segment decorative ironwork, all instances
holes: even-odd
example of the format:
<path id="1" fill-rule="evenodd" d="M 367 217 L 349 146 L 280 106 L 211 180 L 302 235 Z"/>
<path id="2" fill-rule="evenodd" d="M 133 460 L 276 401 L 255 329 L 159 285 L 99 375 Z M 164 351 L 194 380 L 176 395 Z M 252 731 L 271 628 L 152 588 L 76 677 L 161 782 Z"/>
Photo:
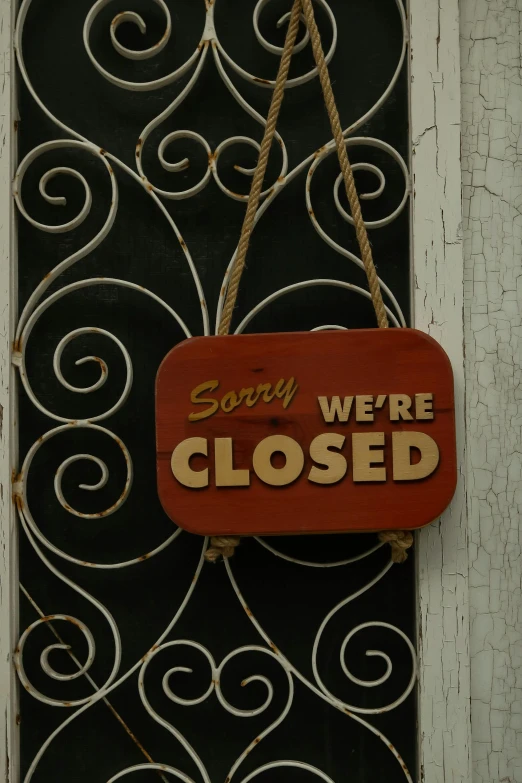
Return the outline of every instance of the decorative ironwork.
<path id="1" fill-rule="evenodd" d="M 133 364 L 127 347 L 112 332 L 92 326 L 74 329 L 60 340 L 54 352 L 53 369 L 58 382 L 68 391 L 85 395 L 97 391 L 107 382 L 109 367 L 102 358 L 88 354 L 75 364 L 98 363 L 100 377 L 88 387 L 74 386 L 65 379 L 61 364 L 63 351 L 74 339 L 95 333 L 112 341 L 122 354 L 126 370 L 125 384 L 117 401 L 101 413 L 80 419 L 56 413 L 39 399 L 30 382 L 26 354 L 32 333 L 42 314 L 60 300 L 83 288 L 111 285 L 137 291 L 165 309 L 188 338 L 190 331 L 178 313 L 157 294 L 125 279 L 93 277 L 64 285 L 48 295 L 48 289 L 63 273 L 98 248 L 111 231 L 118 212 L 118 170 L 134 179 L 157 207 L 177 239 L 196 288 L 201 310 L 201 332 L 207 336 L 212 330 L 204 291 L 191 252 L 164 201 L 189 199 L 204 190 L 212 179 L 226 197 L 240 202 L 247 199 L 248 183 L 241 194 L 225 186 L 219 164 L 224 151 L 241 144 L 259 151 L 258 141 L 246 136 L 230 136 L 213 148 L 201 134 L 186 128 L 165 134 L 156 151 L 162 169 L 174 176 L 191 165 L 187 157 L 173 163 L 166 159 L 166 150 L 185 138 L 197 144 L 209 161 L 199 181 L 188 189 L 165 189 L 149 180 L 143 154 L 152 134 L 181 106 L 196 85 L 206 63 L 214 62 L 215 69 L 240 108 L 262 126 L 265 119 L 244 97 L 229 73 L 255 88 L 272 89 L 274 81 L 245 71 L 225 49 L 214 19 L 221 0 L 204 0 L 205 20 L 198 45 L 183 64 L 165 76 L 145 82 L 127 81 L 103 67 L 90 44 L 96 17 L 113 0 L 97 0 L 87 15 L 83 30 L 83 44 L 93 66 L 103 78 L 125 91 L 154 91 L 189 77 L 173 101 L 145 127 L 136 142 L 134 170 L 110 150 L 106 150 L 62 122 L 37 95 L 24 61 L 24 25 L 33 0 L 22 0 L 15 35 L 19 70 L 33 99 L 65 138 L 42 143 L 22 158 L 14 180 L 14 198 L 23 217 L 37 230 L 57 234 L 77 229 L 88 216 L 94 198 L 85 175 L 67 165 L 50 168 L 40 179 L 40 194 L 50 206 L 64 206 L 66 198 L 49 194 L 48 185 L 59 174 L 79 180 L 85 193 L 83 206 L 74 218 L 60 225 L 43 224 L 29 214 L 21 194 L 25 175 L 36 160 L 50 152 L 67 150 L 94 156 L 103 166 L 110 185 L 111 203 L 103 225 L 87 244 L 56 265 L 35 288 L 20 314 L 13 357 L 29 400 L 42 414 L 56 422 L 28 450 L 15 483 L 20 522 L 33 549 L 50 572 L 95 607 L 109 627 L 114 646 L 111 670 L 102 685 L 96 685 L 89 675 L 96 653 L 94 636 L 82 620 L 63 614 L 43 615 L 23 632 L 15 656 L 21 684 L 33 697 L 50 706 L 71 709 L 69 716 L 50 734 L 31 763 L 24 781 L 31 781 L 46 750 L 73 720 L 115 691 L 137 671 L 140 700 L 152 719 L 181 743 L 205 783 L 211 781 L 205 765 L 182 731 L 158 714 L 147 697 L 147 671 L 152 661 L 183 646 L 208 663 L 208 686 L 202 694 L 190 699 L 177 695 L 176 684 L 192 670 L 180 665 L 169 668 L 161 679 L 165 696 L 175 704 L 188 707 L 202 703 L 215 695 L 222 708 L 236 717 L 260 716 L 272 702 L 275 687 L 263 673 L 248 677 L 242 684 L 261 683 L 267 692 L 263 704 L 248 710 L 237 708 L 223 695 L 222 672 L 231 660 L 255 651 L 277 662 L 283 671 L 288 690 L 285 705 L 277 718 L 247 746 L 231 767 L 226 782 L 237 776 L 247 755 L 285 720 L 293 704 L 295 680 L 305 685 L 318 698 L 363 726 L 384 742 L 402 767 L 406 781 L 413 780 L 398 751 L 367 718 L 395 709 L 413 690 L 416 674 L 415 650 L 403 631 L 386 622 L 362 622 L 347 633 L 339 651 L 340 664 L 347 680 L 366 688 L 380 687 L 392 677 L 392 659 L 380 650 L 367 650 L 366 655 L 380 658 L 385 664 L 385 674 L 369 682 L 354 675 L 345 660 L 350 639 L 370 628 L 383 628 L 399 635 L 411 654 L 411 677 L 399 697 L 379 708 L 349 704 L 329 688 L 319 670 L 318 653 L 326 626 L 339 611 L 376 585 L 390 571 L 391 562 L 328 612 L 317 630 L 310 653 L 313 676 L 307 676 L 277 647 L 248 606 L 228 561 L 225 568 L 233 591 L 264 644 L 238 647 L 217 663 L 211 650 L 198 642 L 185 639 L 168 640 L 192 596 L 203 568 L 206 539 L 191 583 L 170 622 L 142 658 L 121 672 L 122 647 L 118 627 L 108 608 L 57 568 L 51 556 L 88 569 L 124 569 L 153 557 L 172 545 L 182 531 L 177 529 L 151 551 L 117 563 L 88 562 L 56 545 L 43 531 L 29 502 L 27 491 L 32 462 L 43 444 L 69 430 L 88 430 L 116 442 L 124 458 L 126 478 L 118 500 L 108 508 L 94 513 L 82 513 L 69 504 L 62 489 L 62 477 L 74 462 L 88 460 L 101 470 L 98 482 L 81 484 L 80 488 L 91 493 L 103 488 L 110 478 L 106 461 L 87 453 L 74 454 L 61 462 L 53 483 L 57 500 L 68 513 L 84 520 L 107 517 L 118 511 L 129 495 L 133 476 L 132 456 L 117 434 L 101 425 L 124 407 L 133 383 Z M 276 138 L 281 150 L 281 165 L 276 179 L 266 188 L 257 216 L 259 222 L 286 187 L 303 173 L 306 206 L 312 226 L 324 242 L 338 254 L 362 268 L 362 260 L 330 235 L 315 214 L 311 183 L 322 163 L 336 151 L 331 139 L 291 169 L 284 137 L 278 133 Z M 367 223 L 369 230 L 388 226 L 405 209 L 411 189 L 407 164 L 395 149 L 380 139 L 354 135 L 380 110 L 392 93 L 405 63 L 408 41 L 406 13 L 400 0 L 389 0 L 395 4 L 403 34 L 400 55 L 388 85 L 373 106 L 344 132 L 347 146 L 374 147 L 390 157 L 401 169 L 405 190 L 397 207 L 388 216 Z M 33 631 L 47 623 L 59 641 L 44 648 L 40 658 L 42 671 L 52 680 L 66 682 L 86 676 L 94 686 L 94 694 L 68 701 L 48 696 L 31 683 L 24 667 L 24 649 Z M 132 10 L 115 15 L 109 29 L 113 48 L 121 57 L 136 61 L 153 58 L 171 44 L 173 22 L 166 0 L 154 0 L 164 17 L 164 33 L 158 42 L 147 49 L 131 50 L 120 42 L 117 31 L 122 23 L 134 24 L 142 34 L 146 31 L 145 18 Z M 280 288 L 262 300 L 241 321 L 235 331 L 240 334 L 260 311 L 281 296 L 306 288 L 335 286 L 369 299 L 369 293 L 357 284 L 335 279 L 309 279 Z M 381 546 L 378 542 L 359 555 L 325 563 L 292 557 L 267 540 L 256 540 L 269 554 L 306 568 L 341 568 L 373 555 Z M 302 761 L 274 760 L 250 772 L 241 782 L 246 783 L 273 768 L 299 768 L 331 783 L 331 778 L 316 767 Z M 185 771 L 149 760 L 146 764 L 132 765 L 110 778 L 110 783 L 142 770 L 157 770 L 163 778 L 174 777 L 193 783 Z M 74 624 L 81 632 L 88 647 L 85 662 L 81 663 L 59 636 L 60 623 Z M 253 11 L 253 25 L 258 45 L 277 57 L 282 48 L 269 42 L 260 30 L 261 15 L 272 0 L 258 0 Z M 377 180 L 376 190 L 362 194 L 362 200 L 378 199 L 387 187 L 384 172 L 372 163 L 356 163 L 353 169 L 371 173 Z M 331 40 L 326 59 L 332 60 L 338 44 L 337 21 L 327 0 L 315 0 L 330 24 Z M 405 327 L 406 321 L 392 290 L 381 280 L 392 325 Z M 77 667 L 73 673 L 60 673 L 50 663 L 55 650 L 68 650 Z M 340 201 L 341 174 L 335 181 L 333 196 L 340 219 L 352 225 L 352 219 Z M 296 89 L 317 77 L 315 67 L 288 80 L 287 89 Z M 225 273 L 217 306 L 215 330 L 220 317 L 233 257 Z M 295 50 L 302 51 L 308 46 L 308 32 L 303 33 Z M 236 166 L 247 184 L 253 169 Z M 328 323 L 315 329 L 341 329 L 347 327 Z M 278 26 L 285 26 L 289 13 L 280 17 Z"/>

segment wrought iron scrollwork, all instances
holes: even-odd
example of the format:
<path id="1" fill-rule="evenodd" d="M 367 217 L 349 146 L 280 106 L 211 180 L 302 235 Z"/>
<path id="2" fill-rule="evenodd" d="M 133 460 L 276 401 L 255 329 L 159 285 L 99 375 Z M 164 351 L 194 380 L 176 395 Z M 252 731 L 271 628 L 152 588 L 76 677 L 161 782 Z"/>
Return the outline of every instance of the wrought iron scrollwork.
<path id="1" fill-rule="evenodd" d="M 74 462 L 89 461 L 99 468 L 99 480 L 79 485 L 84 491 L 97 492 L 110 480 L 109 469 L 100 457 L 85 453 L 73 454 L 61 462 L 53 483 L 57 500 L 68 513 L 85 521 L 116 514 L 128 497 L 133 473 L 131 453 L 116 434 L 102 425 L 126 404 L 133 382 L 132 359 L 124 343 L 107 330 L 88 325 L 76 328 L 61 338 L 54 351 L 53 367 L 58 383 L 71 392 L 88 396 L 108 382 L 110 367 L 101 356 L 83 355 L 75 364 L 98 363 L 99 377 L 84 388 L 72 383 L 61 369 L 62 354 L 71 341 L 94 333 L 115 344 L 123 357 L 127 375 L 119 397 L 105 412 L 78 420 L 49 409 L 33 391 L 26 362 L 26 347 L 41 316 L 58 301 L 78 290 L 107 284 L 123 287 L 150 298 L 172 318 L 188 338 L 189 329 L 173 307 L 156 294 L 126 279 L 94 277 L 63 285 L 48 295 L 48 289 L 65 271 L 78 264 L 105 241 L 118 214 L 118 175 L 131 177 L 152 201 L 176 238 L 195 285 L 201 310 L 201 334 L 209 335 L 211 330 L 204 290 L 191 253 L 164 201 L 188 200 L 200 193 L 213 179 L 225 197 L 245 202 L 253 169 L 235 166 L 245 179 L 244 193 L 237 193 L 228 188 L 219 167 L 222 153 L 243 144 L 258 152 L 260 143 L 250 136 L 230 135 L 213 148 L 200 132 L 187 128 L 165 133 L 158 144 L 157 155 L 161 168 L 171 176 L 172 186 L 166 190 L 149 179 L 143 153 L 152 135 L 182 104 L 198 82 L 205 65 L 213 61 L 217 73 L 241 110 L 263 127 L 265 119 L 244 97 L 230 73 L 252 87 L 271 90 L 275 82 L 247 71 L 227 51 L 219 34 L 216 13 L 221 0 L 203 0 L 205 17 L 198 45 L 183 63 L 169 73 L 149 81 L 124 80 L 101 65 L 90 43 L 97 15 L 113 0 L 96 0 L 86 16 L 82 41 L 93 68 L 106 80 L 120 89 L 142 92 L 158 90 L 188 76 L 185 85 L 167 107 L 147 124 L 136 141 L 135 168 L 129 166 L 112 150 L 105 150 L 57 118 L 36 93 L 25 63 L 23 33 L 32 0 L 22 0 L 15 35 L 19 69 L 29 93 L 65 139 L 50 140 L 30 151 L 19 164 L 14 181 L 14 197 L 21 215 L 38 230 L 55 234 L 77 229 L 88 216 L 94 198 L 85 175 L 68 166 L 51 167 L 40 179 L 40 197 L 57 209 L 65 204 L 65 197 L 49 195 L 48 183 L 59 174 L 77 179 L 85 191 L 83 204 L 77 215 L 66 223 L 43 224 L 31 216 L 23 203 L 22 190 L 25 175 L 36 160 L 50 152 L 72 150 L 79 155 L 94 156 L 109 179 L 112 200 L 102 227 L 88 243 L 52 268 L 31 294 L 19 318 L 13 358 L 30 401 L 43 415 L 57 422 L 28 449 L 15 485 L 20 521 L 31 545 L 48 570 L 94 606 L 109 625 L 114 643 L 112 670 L 106 680 L 90 696 L 65 702 L 45 695 L 32 685 L 24 670 L 24 650 L 34 629 L 43 624 L 74 623 L 86 640 L 87 655 L 74 674 L 61 674 L 53 664 L 54 651 L 68 647 L 59 641 L 41 652 L 41 669 L 48 678 L 65 682 L 88 675 L 96 653 L 95 637 L 81 619 L 61 614 L 41 617 L 23 632 L 15 655 L 21 683 L 39 701 L 73 710 L 63 723 L 49 735 L 30 765 L 25 781 L 31 781 L 42 756 L 67 725 L 137 672 L 139 693 L 144 708 L 157 723 L 179 741 L 199 770 L 201 780 L 210 783 L 210 776 L 199 756 L 180 731 L 156 712 L 146 696 L 146 675 L 150 662 L 183 645 L 208 661 L 210 683 L 204 692 L 190 699 L 176 695 L 177 680 L 190 674 L 188 667 L 176 666 L 167 670 L 162 679 L 164 694 L 179 706 L 195 706 L 215 695 L 223 709 L 236 716 L 246 718 L 264 713 L 273 699 L 273 684 L 259 673 L 244 680 L 243 686 L 258 680 L 267 692 L 263 703 L 249 710 L 234 707 L 222 690 L 221 675 L 227 664 L 238 656 L 256 652 L 274 659 L 282 668 L 289 688 L 283 712 L 249 745 L 231 766 L 227 781 L 233 779 L 247 755 L 288 716 L 293 700 L 296 678 L 319 698 L 380 738 L 403 767 L 405 780 L 413 781 L 397 750 L 366 718 L 395 708 L 407 698 L 414 686 L 416 674 L 415 650 L 402 630 L 383 622 L 365 622 L 348 631 L 339 650 L 340 664 L 346 679 L 364 688 L 377 688 L 392 677 L 393 667 L 390 657 L 382 651 L 368 650 L 366 655 L 381 658 L 386 672 L 370 682 L 354 676 L 346 659 L 348 643 L 356 635 L 378 626 L 401 637 L 411 657 L 411 674 L 407 685 L 391 704 L 370 709 L 346 703 L 326 686 L 320 670 L 319 653 L 323 631 L 334 615 L 380 581 L 391 568 L 391 561 L 365 585 L 332 608 L 318 628 L 310 655 L 313 677 L 307 677 L 292 664 L 253 615 L 241 591 L 230 563 L 226 563 L 230 586 L 266 646 L 237 647 L 218 666 L 210 650 L 195 641 L 181 639 L 167 641 L 190 600 L 202 570 L 205 541 L 193 578 L 167 627 L 139 660 L 121 673 L 121 642 L 116 624 L 107 608 L 56 568 L 55 558 L 87 568 L 120 569 L 138 565 L 173 544 L 182 532 L 178 529 L 149 553 L 110 564 L 88 562 L 63 550 L 46 535 L 40 509 L 30 509 L 27 491 L 32 461 L 46 442 L 74 428 L 88 430 L 116 442 L 124 459 L 126 476 L 118 500 L 110 507 L 87 515 L 69 504 L 62 486 L 63 475 Z M 302 174 L 305 201 L 312 227 L 330 248 L 360 268 L 361 260 L 327 233 L 314 212 L 311 182 L 324 160 L 336 151 L 331 138 L 291 169 L 284 137 L 276 133 L 281 163 L 276 179 L 265 189 L 255 221 L 260 221 L 286 187 Z M 402 31 L 400 54 L 388 84 L 373 106 L 344 131 L 347 147 L 378 148 L 400 168 L 405 188 L 397 207 L 388 216 L 366 223 L 369 230 L 377 230 L 394 221 L 406 207 L 411 188 L 408 167 L 398 151 L 380 139 L 354 135 L 376 114 L 390 96 L 404 67 L 408 43 L 406 15 L 401 0 L 389 0 L 396 8 Z M 115 15 L 109 27 L 110 41 L 116 53 L 126 60 L 149 60 L 173 44 L 173 21 L 166 0 L 150 0 L 158 6 L 164 21 L 164 33 L 149 49 L 132 50 L 121 43 L 118 30 L 123 22 L 133 24 L 143 35 L 148 27 L 145 17 L 130 9 Z M 300 280 L 273 292 L 249 311 L 235 329 L 240 334 L 262 309 L 288 293 L 306 288 L 319 291 L 322 286 L 339 286 L 352 296 L 370 297 L 362 287 L 340 279 Z M 269 554 L 308 569 L 342 568 L 372 555 L 382 545 L 377 542 L 361 555 L 330 562 L 319 562 L 291 557 L 266 540 L 256 539 Z M 205 159 L 205 170 L 198 182 L 187 189 L 178 189 L 176 176 L 192 164 L 188 156 L 172 162 L 178 141 L 191 141 L 195 154 Z M 299 768 L 328 783 L 333 783 L 326 773 L 301 761 L 275 760 L 257 768 L 241 780 L 247 783 L 274 768 Z M 196 783 L 179 768 L 152 762 L 130 766 L 110 778 L 111 783 L 143 770 L 153 770 L 188 783 Z M 260 20 L 271 0 L 257 0 L 251 20 L 258 45 L 277 58 L 282 50 L 261 33 Z M 363 201 L 380 198 L 387 184 L 384 174 L 376 164 L 362 162 L 353 167 L 374 175 L 375 189 L 361 195 Z M 317 0 L 331 28 L 326 60 L 334 58 L 339 33 L 333 9 L 327 0 Z M 381 281 L 390 319 L 395 326 L 405 326 L 405 318 L 392 291 Z M 318 76 L 315 67 L 288 80 L 287 89 L 297 89 Z M 352 223 L 339 198 L 340 175 L 333 188 L 333 204 L 343 222 Z M 234 255 L 226 269 L 217 306 L 216 327 L 219 322 Z M 295 51 L 305 50 L 310 40 L 304 28 Z M 323 324 L 316 329 L 346 328 L 338 324 Z M 278 27 L 286 25 L 289 13 L 280 16 Z"/>

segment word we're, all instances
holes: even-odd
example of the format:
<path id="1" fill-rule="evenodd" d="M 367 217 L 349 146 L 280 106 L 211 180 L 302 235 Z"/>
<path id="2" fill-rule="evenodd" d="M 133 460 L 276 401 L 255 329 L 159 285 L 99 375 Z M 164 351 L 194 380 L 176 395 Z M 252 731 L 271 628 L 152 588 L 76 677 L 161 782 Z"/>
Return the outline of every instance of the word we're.
<path id="1" fill-rule="evenodd" d="M 433 393 L 419 393 L 412 399 L 408 394 L 382 394 L 377 396 L 367 395 L 345 396 L 342 402 L 339 396 L 330 397 L 322 396 L 317 397 L 325 423 L 332 423 L 336 421 L 346 423 L 352 418 L 359 422 L 374 422 L 374 410 L 382 410 L 388 400 L 389 416 L 390 421 L 433 420 Z"/>

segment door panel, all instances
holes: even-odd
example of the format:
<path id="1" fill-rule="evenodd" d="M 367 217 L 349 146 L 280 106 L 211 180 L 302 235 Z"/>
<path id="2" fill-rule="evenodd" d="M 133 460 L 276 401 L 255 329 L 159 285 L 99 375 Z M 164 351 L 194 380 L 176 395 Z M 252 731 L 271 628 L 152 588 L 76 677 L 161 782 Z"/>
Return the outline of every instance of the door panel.
<path id="1" fill-rule="evenodd" d="M 35 781 L 107 781 L 124 771 L 138 780 L 179 777 L 200 780 L 253 776 L 371 780 L 384 772 L 391 782 L 415 778 L 416 738 L 413 680 L 414 584 L 412 561 L 391 567 L 388 550 L 372 535 L 244 540 L 229 563 L 203 564 L 204 540 L 177 530 L 163 512 L 155 489 L 154 376 L 164 355 L 187 334 L 213 333 L 223 276 L 237 244 L 250 178 L 243 172 L 256 164 L 253 142 L 222 143 L 236 135 L 259 141 L 263 132 L 244 102 L 266 117 L 271 92 L 261 80 L 274 79 L 278 59 L 255 37 L 255 2 L 168 0 L 167 4 L 135 1 L 131 8 L 147 22 L 145 35 L 130 20 L 114 33 L 122 46 L 139 51 L 162 39 L 168 8 L 173 31 L 164 49 L 148 60 L 123 58 L 111 45 L 111 22 L 127 5 L 31 1 L 21 4 L 18 44 L 21 64 L 19 146 L 18 203 L 25 215 L 19 221 L 19 297 L 21 323 L 15 358 L 20 368 L 20 473 L 16 487 L 20 512 L 21 629 L 28 628 L 20 643 L 22 773 Z M 315 4 L 326 49 L 338 35 L 330 68 L 344 128 L 357 121 L 393 86 L 380 109 L 352 132 L 351 161 L 377 167 L 356 172 L 360 193 L 384 192 L 363 202 L 365 219 L 385 223 L 370 234 L 379 273 L 396 298 L 405 322 L 409 320 L 409 218 L 404 170 L 409 148 L 407 75 L 403 67 L 394 79 L 404 48 L 400 8 L 390 0 L 369 0 L 348 4 L 335 0 Z M 306 159 L 331 139 L 317 78 L 288 89 L 278 127 L 289 159 L 288 175 L 256 227 L 240 291 L 235 326 L 265 298 L 288 285 L 324 278 L 366 286 L 364 274 L 348 257 L 358 252 L 353 229 L 343 220 L 334 199 L 338 169 L 334 153 Z M 369 301 L 334 284 L 293 289 L 261 309 L 248 325 L 249 332 L 306 330 L 330 323 L 351 328 L 375 325 Z M 194 58 L 186 73 L 160 89 L 126 89 L 105 79 L 86 52 L 81 36 L 89 11 L 93 17 L 89 38 L 93 60 L 115 78 L 140 83 L 157 80 Z M 285 27 L 276 25 L 291 3 L 275 0 L 258 6 L 261 40 L 281 46 Z M 270 188 L 281 174 L 283 158 L 279 147 L 273 149 L 265 184 Z M 295 57 L 290 77 L 305 73 L 313 66 L 309 46 Z M 184 100 L 147 135 L 142 130 L 188 88 Z M 168 171 L 157 154 L 163 139 L 174 132 L 162 158 L 170 164 L 189 158 L 190 167 Z M 203 181 L 202 191 L 185 198 L 166 198 L 195 187 Z M 197 45 L 212 34 L 213 17 L 219 45 Z M 307 206 L 306 181 L 311 164 L 314 170 Z M 71 222 L 74 228 L 56 233 L 49 227 Z M 43 175 L 58 168 L 55 176 L 39 190 Z M 93 204 L 83 219 L 85 196 Z"/>

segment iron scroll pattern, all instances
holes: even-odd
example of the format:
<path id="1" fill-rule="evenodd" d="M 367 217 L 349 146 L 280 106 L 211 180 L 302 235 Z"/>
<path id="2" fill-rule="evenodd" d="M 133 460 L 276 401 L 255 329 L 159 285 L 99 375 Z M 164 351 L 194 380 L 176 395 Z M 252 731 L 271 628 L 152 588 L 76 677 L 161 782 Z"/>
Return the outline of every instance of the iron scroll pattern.
<path id="1" fill-rule="evenodd" d="M 189 654 L 203 661 L 208 677 L 202 694 L 191 698 L 178 692 L 178 685 L 193 669 L 179 664 L 168 669 L 161 680 L 164 697 L 181 708 L 201 705 L 215 695 L 221 708 L 234 717 L 250 718 L 263 715 L 274 702 L 273 680 L 261 673 L 244 678 L 242 685 L 264 688 L 265 698 L 258 707 L 247 709 L 235 706 L 224 694 L 223 677 L 228 664 L 253 653 L 276 665 L 286 689 L 278 714 L 245 748 L 230 767 L 226 780 L 247 783 L 267 771 L 297 769 L 331 783 L 332 778 L 316 766 L 300 760 L 275 759 L 241 775 L 241 765 L 263 740 L 279 728 L 293 707 L 296 685 L 302 685 L 319 700 L 377 737 L 389 750 L 409 782 L 413 779 L 399 753 L 370 718 L 393 710 L 405 702 L 416 685 L 416 653 L 408 636 L 396 626 L 382 621 L 360 622 L 343 637 L 338 659 L 346 680 L 362 688 L 375 688 L 391 680 L 393 665 L 388 653 L 368 649 L 366 655 L 384 662 L 385 672 L 371 681 L 354 675 L 346 663 L 347 648 L 355 636 L 371 629 L 387 630 L 401 638 L 410 659 L 410 673 L 401 693 L 387 705 L 353 705 L 331 687 L 319 664 L 319 651 L 332 620 L 378 584 L 392 568 L 391 560 L 380 566 L 366 583 L 335 604 L 323 618 L 312 640 L 310 673 L 306 673 L 273 640 L 245 597 L 233 563 L 224 562 L 230 587 L 261 642 L 236 647 L 218 662 L 209 646 L 174 635 L 208 564 L 204 566 L 205 540 L 198 555 L 192 579 L 168 624 L 135 661 L 124 663 L 119 627 L 106 605 L 68 575 L 69 565 L 100 572 L 137 568 L 176 545 L 182 531 L 178 528 L 148 552 L 112 563 L 88 561 L 54 542 L 39 521 L 29 491 L 29 475 L 45 444 L 72 433 L 108 439 L 124 459 L 123 487 L 117 500 L 103 511 L 82 512 L 69 503 L 62 485 L 66 473 L 75 463 L 87 461 L 99 471 L 99 480 L 78 485 L 85 492 L 100 492 L 109 483 L 109 468 L 104 460 L 87 452 L 65 457 L 54 474 L 54 496 L 66 513 L 86 522 L 116 515 L 130 496 L 133 480 L 133 461 L 130 450 L 106 423 L 126 406 L 133 384 L 133 362 L 125 343 L 107 329 L 80 325 L 61 338 L 54 351 L 53 368 L 58 384 L 73 394 L 88 395 L 102 389 L 108 378 L 109 364 L 97 355 L 84 355 L 75 365 L 94 363 L 100 376 L 88 386 L 74 386 L 65 377 L 61 358 L 75 340 L 91 336 L 109 340 L 121 355 L 125 378 L 120 396 L 104 411 L 79 418 L 55 412 L 34 390 L 27 361 L 31 335 L 42 317 L 57 302 L 78 291 L 111 285 L 147 298 L 170 317 L 185 338 L 192 335 L 184 319 L 164 298 L 136 283 L 121 278 L 87 277 L 60 284 L 67 272 L 101 247 L 115 224 L 120 194 L 119 174 L 134 181 L 159 213 L 178 243 L 200 303 L 201 333 L 208 335 L 217 330 L 234 256 L 230 259 L 223 278 L 213 325 L 197 266 L 167 203 L 187 201 L 201 193 L 213 179 L 225 198 L 245 203 L 247 195 L 228 188 L 221 172 L 222 159 L 240 144 L 259 152 L 259 143 L 249 136 L 231 135 L 213 149 L 201 133 L 185 128 L 164 134 L 156 152 L 161 169 L 172 176 L 187 170 L 192 162 L 186 157 L 171 163 L 171 145 L 187 140 L 201 150 L 208 162 L 198 182 L 182 190 L 168 189 L 148 173 L 146 152 L 156 131 L 183 105 L 210 62 L 240 109 L 262 127 L 265 120 L 237 87 L 239 81 L 249 89 L 270 90 L 275 82 L 248 72 L 231 56 L 220 37 L 216 19 L 221 0 L 199 0 L 204 7 L 204 24 L 197 47 L 180 66 L 165 76 L 146 81 L 128 81 L 104 67 L 91 40 L 100 14 L 114 0 L 96 0 L 85 18 L 82 41 L 91 64 L 103 79 L 125 91 L 148 92 L 183 84 L 168 106 L 147 124 L 137 140 L 133 166 L 63 123 L 40 97 L 30 77 L 24 54 L 24 26 L 34 0 L 21 0 L 15 35 L 18 67 L 27 91 L 57 130 L 60 137 L 37 145 L 20 162 L 14 180 L 14 197 L 20 214 L 38 231 L 59 235 L 77 230 L 89 216 L 93 202 L 92 188 L 83 173 L 71 166 L 53 166 L 40 177 L 39 194 L 50 207 L 64 206 L 66 199 L 48 187 L 55 177 L 72 177 L 83 191 L 83 204 L 75 216 L 63 224 L 38 222 L 24 204 L 24 180 L 38 160 L 48 154 L 87 155 L 101 165 L 110 193 L 110 207 L 96 235 L 48 271 L 26 301 L 19 318 L 13 356 L 26 396 L 42 416 L 55 422 L 27 449 L 14 486 L 20 522 L 27 540 L 46 570 L 103 618 L 113 647 L 113 660 L 102 683 L 91 677 L 97 646 L 88 624 L 68 614 L 46 615 L 26 588 L 21 588 L 40 616 L 22 632 L 14 657 L 21 684 L 36 700 L 49 707 L 64 707 L 71 713 L 49 734 L 27 768 L 25 783 L 37 778 L 36 771 L 49 748 L 78 717 L 117 692 L 136 675 L 140 701 L 149 717 L 182 746 L 190 765 L 200 776 L 193 778 L 180 768 L 154 761 L 151 756 L 114 774 L 107 783 L 144 771 L 155 771 L 164 779 L 209 783 L 210 777 L 202 757 L 177 726 L 162 716 L 147 695 L 148 670 L 166 655 Z M 260 221 L 284 191 L 303 174 L 306 206 L 310 221 L 318 236 L 338 255 L 362 269 L 362 261 L 322 224 L 314 208 L 313 181 L 320 167 L 336 153 L 331 139 L 291 168 L 285 139 L 277 132 L 281 166 L 265 191 L 255 222 Z M 348 148 L 371 147 L 390 157 L 401 173 L 404 194 L 391 214 L 366 222 L 371 231 L 390 225 L 406 209 L 411 189 L 408 167 L 401 155 L 388 142 L 358 134 L 390 98 L 405 65 L 408 46 L 407 21 L 401 0 L 392 0 L 403 32 L 400 53 L 387 87 L 371 107 L 344 132 Z M 173 26 L 171 11 L 165 0 L 153 0 L 163 16 L 164 31 L 157 43 L 146 49 L 131 49 L 121 43 L 119 25 L 132 24 L 143 35 L 147 28 L 144 16 L 131 10 L 118 13 L 109 26 L 113 50 L 123 59 L 139 61 L 151 60 L 172 44 Z M 24 663 L 24 653 L 33 633 L 46 625 L 56 637 L 40 654 L 41 673 L 58 684 L 87 679 L 94 691 L 72 700 L 52 697 L 33 682 Z M 363 286 L 336 278 L 303 279 L 273 291 L 244 316 L 234 332 L 242 333 L 258 314 L 282 297 L 307 288 L 336 287 L 368 300 L 369 295 Z M 341 569 L 370 559 L 383 546 L 378 543 L 351 557 L 325 562 L 293 556 L 258 537 L 255 544 L 268 556 L 311 571 Z M 253 13 L 253 27 L 258 45 L 276 57 L 283 50 L 263 35 L 261 17 L 273 0 L 257 0 Z M 380 198 L 387 184 L 382 169 L 371 163 L 359 162 L 353 168 L 377 178 L 377 189 L 361 194 L 364 202 Z M 337 20 L 328 1 L 316 0 L 318 9 L 331 28 L 327 59 L 332 62 L 338 42 Z M 59 632 L 62 622 L 77 629 L 86 652 L 83 664 Z M 396 328 L 407 324 L 392 290 L 381 280 L 390 320 Z M 341 174 L 335 180 L 333 196 L 339 218 L 350 226 L 353 220 L 342 204 Z M 290 77 L 287 90 L 297 90 L 317 78 L 315 67 Z M 60 650 L 75 664 L 67 672 L 56 670 L 51 661 Z M 295 52 L 306 51 L 309 36 L 303 29 Z M 243 166 L 234 167 L 248 181 L 254 170 Z M 340 324 L 322 324 L 314 329 L 342 329 Z M 283 30 L 289 13 L 278 19 Z"/>

